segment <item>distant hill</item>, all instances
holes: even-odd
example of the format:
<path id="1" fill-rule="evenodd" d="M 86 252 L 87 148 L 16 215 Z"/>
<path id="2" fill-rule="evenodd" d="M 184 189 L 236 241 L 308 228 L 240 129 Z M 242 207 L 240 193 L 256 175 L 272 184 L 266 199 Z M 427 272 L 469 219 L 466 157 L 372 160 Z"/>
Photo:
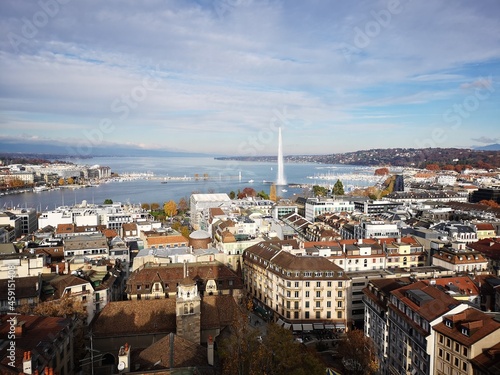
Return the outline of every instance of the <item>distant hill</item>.
<path id="1" fill-rule="evenodd" d="M 340 164 L 374 166 L 395 166 L 424 168 L 430 164 L 436 164 L 442 166 L 459 165 L 486 168 L 496 168 L 500 167 L 500 151 L 488 151 L 468 149 L 448 148 L 428 148 L 424 149 L 404 148 L 395 148 L 393 149 L 374 149 L 357 151 L 345 153 L 322 155 L 289 155 L 284 157 L 287 162 L 310 162 L 330 164 Z M 259 157 L 226 157 L 217 159 L 227 159 L 261 161 L 276 161 L 276 156 L 261 156 Z"/>
<path id="2" fill-rule="evenodd" d="M 132 147 L 128 147 L 120 145 L 106 146 L 92 146 L 92 148 L 84 147 L 79 148 L 79 145 L 69 145 L 56 142 L 52 143 L 46 142 L 35 143 L 29 142 L 24 142 L 2 141 L 0 138 L 0 152 L 4 154 L 8 153 L 17 154 L 50 155 L 56 155 L 60 158 L 69 157 L 76 157 L 80 158 L 106 156 L 196 156 L 208 156 L 206 154 L 153 149 L 141 149 Z"/>
<path id="3" fill-rule="evenodd" d="M 492 151 L 500 151 L 500 144 L 496 143 L 494 144 L 483 146 L 478 146 L 474 147 L 475 150 Z"/>

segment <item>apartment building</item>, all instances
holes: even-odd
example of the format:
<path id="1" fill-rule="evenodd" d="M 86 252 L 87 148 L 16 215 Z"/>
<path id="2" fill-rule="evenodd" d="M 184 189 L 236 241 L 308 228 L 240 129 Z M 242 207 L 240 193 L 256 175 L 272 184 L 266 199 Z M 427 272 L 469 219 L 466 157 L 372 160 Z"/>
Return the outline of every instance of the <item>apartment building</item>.
<path id="1" fill-rule="evenodd" d="M 253 297 L 255 305 L 269 321 L 283 322 L 297 330 L 312 328 L 315 323 L 324 326 L 331 326 L 343 330 L 349 328 L 350 324 L 347 313 L 347 291 L 350 286 L 350 281 L 342 269 L 324 257 L 308 256 L 295 240 L 281 241 L 263 241 L 247 249 L 244 254 L 243 259 L 244 282 L 247 288 L 247 292 Z"/>
<path id="2" fill-rule="evenodd" d="M 459 313 L 468 307 L 434 286 L 425 281 L 418 281 L 412 284 L 393 290 L 389 300 L 389 345 L 388 350 L 390 354 L 388 364 L 389 374 L 407 374 L 420 375 L 435 374 L 435 360 L 434 356 L 435 332 L 431 328 L 441 322 L 443 315 Z"/>
<path id="3" fill-rule="evenodd" d="M 1 345 L 0 350 L 0 374 L 48 374 L 48 370 L 57 375 L 71 375 L 75 373 L 74 368 L 73 348 L 74 344 L 74 321 L 69 318 L 49 317 L 30 315 L 1 315 L 0 320 L 0 337 L 7 338 L 9 333 L 14 329 L 15 336 L 13 352 L 15 353 L 15 368 L 6 365 L 11 361 L 7 357 L 12 355 L 9 345 Z"/>
<path id="4" fill-rule="evenodd" d="M 188 263 L 177 263 L 158 266 L 147 264 L 142 268 L 137 269 L 132 272 L 127 282 L 126 292 L 129 300 L 145 300 L 154 299 L 175 298 L 177 290 L 177 285 L 187 278 L 196 281 L 197 288 L 201 295 L 232 295 L 235 299 L 239 299 L 242 295 L 243 285 L 240 277 L 233 271 L 221 263 L 216 261 L 210 262 Z"/>
<path id="5" fill-rule="evenodd" d="M 394 290 L 410 284 L 414 281 L 409 278 L 392 278 L 388 279 L 371 279 L 366 288 L 363 289 L 363 301 L 365 310 L 364 315 L 364 330 L 365 336 L 371 338 L 375 348 L 378 359 L 379 369 L 380 374 L 388 374 L 388 358 L 390 357 L 389 346 L 389 323 L 388 321 L 390 293 Z"/>
<path id="6" fill-rule="evenodd" d="M 305 203 L 305 218 L 313 223 L 317 217 L 326 213 L 354 212 L 355 207 L 354 203 L 349 201 L 350 200 L 342 199 L 324 198 L 317 197 L 313 198 L 308 198 Z"/>
<path id="7" fill-rule="evenodd" d="M 65 259 L 77 258 L 82 259 L 96 259 L 107 258 L 109 254 L 109 247 L 106 238 L 102 233 L 97 235 L 84 235 L 66 238 L 64 241 L 64 253 Z"/>
<path id="8" fill-rule="evenodd" d="M 456 273 L 474 273 L 485 274 L 489 272 L 489 266 L 488 259 L 480 252 L 466 248 L 464 244 L 456 244 L 452 247 L 442 247 L 432 255 L 432 265 L 439 266 L 451 270 Z"/>
<path id="9" fill-rule="evenodd" d="M 190 198 L 190 205 L 191 225 L 196 230 L 202 229 L 207 231 L 209 224 L 210 208 L 223 208 L 228 209 L 231 205 L 231 200 L 227 194 L 192 194 Z"/>
<path id="10" fill-rule="evenodd" d="M 435 366 L 435 371 L 436 375 L 452 374 L 461 375 L 470 375 L 475 374 L 471 361 L 488 349 L 498 344 L 500 339 L 500 322 L 494 319 L 494 317 L 474 308 L 469 308 L 457 314 L 447 314 L 443 317 L 443 321 L 433 327 L 437 337 L 434 354 Z"/>

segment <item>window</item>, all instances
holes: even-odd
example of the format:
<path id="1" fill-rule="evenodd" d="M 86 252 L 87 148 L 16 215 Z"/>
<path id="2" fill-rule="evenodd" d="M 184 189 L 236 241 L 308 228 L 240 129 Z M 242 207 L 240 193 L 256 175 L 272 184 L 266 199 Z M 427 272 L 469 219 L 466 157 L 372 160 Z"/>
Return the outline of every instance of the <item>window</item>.
<path id="1" fill-rule="evenodd" d="M 321 302 L 320 301 L 316 301 L 316 308 L 321 308 Z"/>
<path id="2" fill-rule="evenodd" d="M 342 308 L 342 301 L 337 301 L 337 306 L 338 308 Z"/>
<path id="3" fill-rule="evenodd" d="M 321 297 L 321 292 L 319 291 L 316 292 L 316 297 L 319 298 Z"/>
<path id="4" fill-rule="evenodd" d="M 331 311 L 327 311 L 327 319 L 331 319 Z"/>
<path id="5" fill-rule="evenodd" d="M 321 282 L 319 281 L 316 282 L 316 287 L 319 287 L 317 288 L 321 287 Z"/>
<path id="6" fill-rule="evenodd" d="M 305 297 L 308 298 L 310 297 L 310 295 L 309 291 L 306 291 L 305 293 Z"/>
<path id="7" fill-rule="evenodd" d="M 330 281 L 327 282 L 327 287 L 332 287 L 332 282 Z"/>
<path id="8" fill-rule="evenodd" d="M 467 371 L 467 363 L 468 362 L 464 361 L 462 363 L 462 369 L 463 371 Z"/>
<path id="9" fill-rule="evenodd" d="M 330 298 L 331 296 L 331 291 L 327 291 L 327 297 Z"/>
<path id="10" fill-rule="evenodd" d="M 310 307 L 310 305 L 309 301 L 306 301 L 305 303 L 305 307 L 308 308 Z"/>
<path id="11" fill-rule="evenodd" d="M 305 318 L 308 319 L 309 319 L 309 313 L 307 310 L 305 313 Z"/>
<path id="12" fill-rule="evenodd" d="M 443 356 L 443 350 L 440 348 L 438 351 L 438 355 L 441 359 Z"/>
<path id="13" fill-rule="evenodd" d="M 327 302 L 326 305 L 327 303 L 327 308 L 331 308 L 331 301 L 327 301 Z"/>
<path id="14" fill-rule="evenodd" d="M 459 353 L 460 353 L 460 347 L 459 343 L 455 343 L 455 351 Z"/>
<path id="15" fill-rule="evenodd" d="M 297 298 L 299 298 L 299 292 L 297 291 L 294 292 L 294 297 Z"/>
<path id="16" fill-rule="evenodd" d="M 322 313 L 320 311 L 316 311 L 316 319 L 320 319 L 321 317 L 320 313 Z"/>
<path id="17" fill-rule="evenodd" d="M 340 311 L 337 312 L 337 317 L 338 319 L 342 319 L 342 312 Z"/>
<path id="18" fill-rule="evenodd" d="M 306 282 L 305 285 L 306 287 L 310 287 L 310 282 Z"/>
<path id="19" fill-rule="evenodd" d="M 468 355 L 468 351 L 467 347 L 463 347 L 463 356 L 467 357 Z"/>
<path id="20" fill-rule="evenodd" d="M 341 288 L 343 287 L 343 282 L 341 281 L 338 282 L 338 287 Z"/>
<path id="21" fill-rule="evenodd" d="M 338 291 L 338 297 L 341 298 L 342 298 L 342 291 Z"/>

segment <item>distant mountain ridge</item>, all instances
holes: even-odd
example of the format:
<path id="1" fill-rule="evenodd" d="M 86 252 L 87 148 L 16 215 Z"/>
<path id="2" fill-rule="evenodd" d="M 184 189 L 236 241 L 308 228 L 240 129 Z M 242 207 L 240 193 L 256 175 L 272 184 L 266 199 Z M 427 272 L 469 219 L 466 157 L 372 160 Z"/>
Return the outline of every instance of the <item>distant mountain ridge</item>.
<path id="1" fill-rule="evenodd" d="M 441 166 L 452 165 L 461 165 L 485 168 L 496 168 L 500 167 L 500 151 L 494 151 L 452 148 L 428 148 L 424 149 L 406 148 L 395 148 L 391 149 L 377 149 L 363 150 L 351 152 L 325 155 L 289 155 L 284 157 L 287 162 L 308 162 L 330 164 L 340 164 L 374 166 L 392 166 L 424 168 L 430 164 L 437 164 Z M 255 161 L 276 161 L 276 156 L 259 156 L 255 157 L 243 156 L 241 157 L 222 157 L 217 159 L 227 159 Z"/>
<path id="2" fill-rule="evenodd" d="M 477 146 L 473 148 L 476 150 L 493 151 L 500 151 L 500 144 L 496 143 L 494 144 L 493 144 L 482 146 Z"/>

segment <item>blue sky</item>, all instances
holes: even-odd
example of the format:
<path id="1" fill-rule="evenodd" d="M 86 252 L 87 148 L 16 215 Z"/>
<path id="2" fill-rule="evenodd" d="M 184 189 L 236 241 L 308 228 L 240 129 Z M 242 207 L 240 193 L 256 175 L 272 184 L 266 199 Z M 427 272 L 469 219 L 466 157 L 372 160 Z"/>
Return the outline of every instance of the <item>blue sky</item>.
<path id="1" fill-rule="evenodd" d="M 232 155 L 274 154 L 277 149 L 277 128 L 282 127 L 284 154 L 324 154 L 375 148 L 412 147 L 470 147 L 500 142 L 500 3 L 496 0 L 472 1 L 343 1 L 205 0 L 193 1 L 1 0 L 0 8 L 0 141 L 80 145 L 81 152 L 91 152 L 93 147 L 119 146 Z"/>

